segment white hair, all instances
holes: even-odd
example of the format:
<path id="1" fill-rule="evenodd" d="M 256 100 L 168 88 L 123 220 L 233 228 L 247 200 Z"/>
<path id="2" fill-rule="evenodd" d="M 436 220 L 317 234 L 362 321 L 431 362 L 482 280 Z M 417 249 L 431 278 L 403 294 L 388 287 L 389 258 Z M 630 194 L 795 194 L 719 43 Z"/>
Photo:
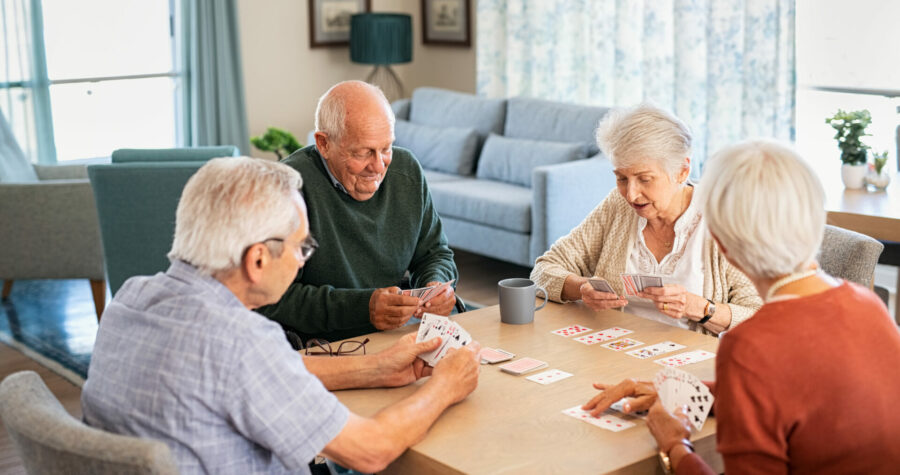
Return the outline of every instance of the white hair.
<path id="1" fill-rule="evenodd" d="M 379 98 L 384 104 L 389 112 L 389 118 L 392 130 L 395 122 L 395 118 L 389 102 L 381 89 L 377 86 L 358 80 L 351 80 L 338 83 L 327 90 L 320 98 L 317 105 L 315 119 L 315 126 L 316 132 L 321 132 L 328 136 L 329 140 L 339 143 L 343 136 L 347 114 L 346 95 L 335 91 L 350 87 L 368 90 Z"/>
<path id="2" fill-rule="evenodd" d="M 690 130 L 684 122 L 668 112 L 650 104 L 645 103 L 631 108 L 621 108 L 610 111 L 600 123 L 596 131 L 597 144 L 615 168 L 629 168 L 649 160 L 655 160 L 672 179 L 685 167 L 685 158 L 690 157 L 692 137 Z"/>
<path id="3" fill-rule="evenodd" d="M 791 147 L 771 141 L 757 140 L 745 142 L 722 149 L 713 156 L 706 166 L 698 190 L 709 229 L 718 239 L 727 252 L 727 257 L 752 277 L 770 279 L 799 271 L 809 266 L 814 260 L 823 238 L 826 216 L 824 205 L 824 188 L 812 169 Z"/>
<path id="4" fill-rule="evenodd" d="M 302 182 L 300 174 L 289 166 L 271 161 L 246 157 L 214 158 L 202 166 L 188 181 L 183 191 L 177 208 L 174 243 L 167 257 L 187 261 L 208 276 L 239 267 L 245 251 L 251 245 L 272 238 L 286 238 L 301 226 L 296 207 L 304 203 L 299 193 Z M 284 250 L 279 246 L 277 256 Z"/>

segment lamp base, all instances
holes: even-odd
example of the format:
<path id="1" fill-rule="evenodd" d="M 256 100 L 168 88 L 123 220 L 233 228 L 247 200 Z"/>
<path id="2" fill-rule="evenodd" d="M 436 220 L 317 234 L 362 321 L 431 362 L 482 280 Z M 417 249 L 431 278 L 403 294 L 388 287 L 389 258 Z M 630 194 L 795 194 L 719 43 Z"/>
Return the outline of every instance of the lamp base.
<path id="1" fill-rule="evenodd" d="M 402 83 L 397 75 L 389 65 L 379 65 L 375 66 L 371 73 L 366 77 L 365 82 L 380 87 L 390 103 L 404 97 L 404 89 Z"/>

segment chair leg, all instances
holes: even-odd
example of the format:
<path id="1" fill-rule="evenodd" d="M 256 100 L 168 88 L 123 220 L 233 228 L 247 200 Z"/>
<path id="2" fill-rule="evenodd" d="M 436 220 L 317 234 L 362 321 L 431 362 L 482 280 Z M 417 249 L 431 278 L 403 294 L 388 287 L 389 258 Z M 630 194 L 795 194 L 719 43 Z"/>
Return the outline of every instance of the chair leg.
<path id="1" fill-rule="evenodd" d="M 106 289 L 106 285 L 105 280 L 90 280 L 90 283 L 98 322 L 99 322 L 105 307 Z"/>
<path id="2" fill-rule="evenodd" d="M 13 284 L 13 280 L 4 280 L 2 291 L 2 299 L 4 300 L 8 299 L 9 296 L 11 292 Z"/>

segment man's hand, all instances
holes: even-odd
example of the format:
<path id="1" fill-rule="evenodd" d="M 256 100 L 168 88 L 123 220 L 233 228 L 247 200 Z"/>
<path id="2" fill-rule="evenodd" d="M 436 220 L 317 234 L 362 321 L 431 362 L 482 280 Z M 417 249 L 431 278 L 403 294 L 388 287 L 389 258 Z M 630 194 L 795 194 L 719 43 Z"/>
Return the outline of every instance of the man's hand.
<path id="1" fill-rule="evenodd" d="M 384 372 L 383 379 L 383 387 L 395 387 L 407 385 L 423 377 L 431 375 L 433 369 L 417 356 L 436 349 L 440 346 L 441 338 L 434 338 L 419 343 L 415 343 L 416 333 L 410 333 L 405 335 L 394 345 L 378 354 L 379 361 L 378 368 Z"/>
<path id="2" fill-rule="evenodd" d="M 400 288 L 396 287 L 381 288 L 374 291 L 370 299 L 369 306 L 370 322 L 379 330 L 388 330 L 400 327 L 406 323 L 416 312 L 419 307 L 420 299 L 410 296 L 399 295 Z"/>
<path id="3" fill-rule="evenodd" d="M 596 290 L 588 281 L 580 285 L 581 299 L 587 306 L 596 311 L 604 310 L 612 308 L 618 308 L 626 306 L 628 303 L 627 299 L 621 298 L 615 294 Z"/>
<path id="4" fill-rule="evenodd" d="M 417 312 L 417 317 L 420 317 L 422 313 L 427 312 L 434 314 L 445 316 L 449 315 L 453 309 L 456 301 L 455 293 L 452 286 L 448 286 L 440 295 L 434 297 L 426 303 L 424 305 L 421 312 Z M 429 287 L 442 284 L 440 283 L 442 282 L 432 281 L 425 286 Z"/>
<path id="5" fill-rule="evenodd" d="M 451 397 L 451 404 L 458 403 L 467 397 L 477 386 L 480 363 L 478 354 L 481 348 L 480 344 L 474 341 L 467 346 L 449 350 L 445 356 L 439 361 L 433 370 L 432 381 L 439 382 L 445 385 L 445 394 Z"/>
<path id="6" fill-rule="evenodd" d="M 614 403 L 625 397 L 633 398 L 622 404 L 624 413 L 638 412 L 649 409 L 657 398 L 657 394 L 651 382 L 626 379 L 616 385 L 609 385 L 601 383 L 593 383 L 594 388 L 603 391 L 581 407 L 590 412 L 592 416 L 597 417 Z"/>
<path id="7" fill-rule="evenodd" d="M 676 409 L 675 415 L 670 414 L 658 400 L 650 409 L 647 419 L 647 424 L 651 433 L 656 440 L 660 450 L 668 454 L 675 445 L 679 444 L 682 440 L 690 438 L 691 432 L 691 425 L 689 419 L 683 412 L 681 408 Z M 673 459 L 673 468 L 676 464 Z"/>

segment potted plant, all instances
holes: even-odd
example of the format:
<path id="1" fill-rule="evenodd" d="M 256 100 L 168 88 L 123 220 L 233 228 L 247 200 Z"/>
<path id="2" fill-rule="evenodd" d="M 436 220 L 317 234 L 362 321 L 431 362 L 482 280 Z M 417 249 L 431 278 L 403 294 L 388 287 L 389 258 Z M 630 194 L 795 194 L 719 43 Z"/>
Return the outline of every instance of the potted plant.
<path id="1" fill-rule="evenodd" d="M 250 141 L 253 146 L 262 151 L 270 152 L 274 152 L 279 160 L 289 155 L 302 147 L 292 134 L 284 130 L 273 127 L 269 127 L 264 135 L 250 138 Z"/>
<path id="2" fill-rule="evenodd" d="M 861 142 L 861 137 L 866 136 L 865 129 L 871 122 L 871 116 L 868 110 L 864 110 L 846 112 L 839 109 L 832 117 L 826 118 L 826 123 L 836 130 L 835 138 L 841 151 L 842 171 L 842 178 L 844 185 L 848 188 L 861 188 L 865 186 L 865 178 L 867 169 L 866 162 L 867 151 L 870 147 Z"/>
<path id="3" fill-rule="evenodd" d="M 870 168 L 870 172 L 866 179 L 868 183 L 872 185 L 879 190 L 885 190 L 891 179 L 890 174 L 885 171 L 884 168 L 887 162 L 888 153 L 886 150 L 881 152 L 873 152 L 873 163 Z"/>

